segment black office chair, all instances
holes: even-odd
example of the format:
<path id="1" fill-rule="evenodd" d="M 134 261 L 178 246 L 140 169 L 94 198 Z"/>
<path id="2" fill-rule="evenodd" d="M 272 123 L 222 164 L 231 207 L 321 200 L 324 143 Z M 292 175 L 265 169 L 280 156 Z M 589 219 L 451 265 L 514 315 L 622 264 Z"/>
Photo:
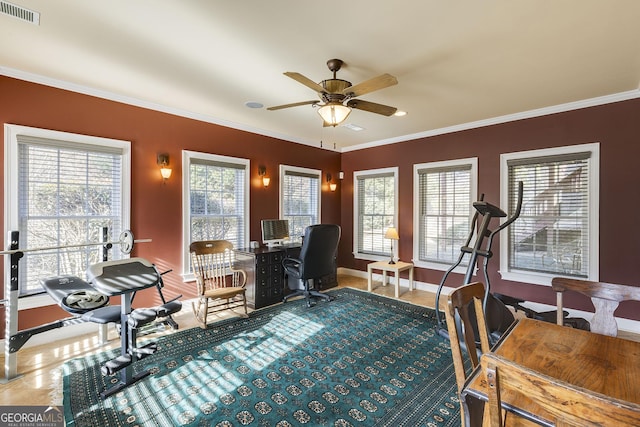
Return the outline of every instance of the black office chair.
<path id="1" fill-rule="evenodd" d="M 322 298 L 328 301 L 331 300 L 330 296 L 311 288 L 308 280 L 317 279 L 335 272 L 336 255 L 341 233 L 340 226 L 333 224 L 318 224 L 309 226 L 305 230 L 302 247 L 298 258 L 286 256 L 282 263 L 289 287 L 294 292 L 284 297 L 283 302 L 287 302 L 289 298 L 301 295 L 305 297 L 308 307 L 312 306 L 312 297 Z M 289 280 L 291 277 L 298 280 Z"/>

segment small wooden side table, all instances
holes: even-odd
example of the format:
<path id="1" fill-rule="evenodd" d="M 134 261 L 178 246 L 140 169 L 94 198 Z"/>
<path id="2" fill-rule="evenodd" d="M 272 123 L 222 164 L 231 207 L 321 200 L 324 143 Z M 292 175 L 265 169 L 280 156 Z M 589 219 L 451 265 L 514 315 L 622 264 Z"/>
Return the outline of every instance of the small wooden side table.
<path id="1" fill-rule="evenodd" d="M 379 261 L 368 264 L 368 291 L 371 292 L 373 288 L 372 285 L 372 278 L 373 270 L 381 270 L 383 275 L 382 285 L 386 287 L 387 281 L 387 272 L 395 272 L 395 298 L 399 298 L 400 276 L 399 277 L 400 272 L 407 270 L 409 271 L 409 290 L 412 291 L 414 287 L 413 278 L 413 265 L 414 264 L 400 261 L 390 265 L 388 261 Z"/>

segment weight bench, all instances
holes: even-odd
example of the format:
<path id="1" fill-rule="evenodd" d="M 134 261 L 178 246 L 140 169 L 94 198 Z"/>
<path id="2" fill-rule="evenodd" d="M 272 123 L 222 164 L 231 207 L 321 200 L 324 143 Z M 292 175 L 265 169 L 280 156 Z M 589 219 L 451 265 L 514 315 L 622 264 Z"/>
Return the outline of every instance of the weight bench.
<path id="1" fill-rule="evenodd" d="M 76 276 L 68 275 L 50 277 L 39 282 L 43 288 L 61 308 L 70 313 L 75 315 L 83 321 L 95 323 L 106 326 L 109 323 L 120 323 L 120 306 L 109 306 L 109 297 L 96 291 L 90 284 Z M 106 327 L 101 327 L 99 331 L 100 338 L 100 342 L 104 344 L 107 340 Z"/>
<path id="2" fill-rule="evenodd" d="M 42 287 L 62 309 L 74 316 L 20 331 L 11 336 L 9 342 L 9 354 L 15 353 L 22 348 L 27 341 L 34 335 L 66 326 L 83 322 L 90 322 L 100 324 L 99 335 L 101 344 L 107 343 L 106 324 L 120 322 L 120 306 L 108 306 L 109 298 L 105 295 L 99 293 L 87 282 L 75 276 L 65 275 L 44 279 L 40 281 Z"/>
<path id="3" fill-rule="evenodd" d="M 9 231 L 9 248 L 0 252 L 8 256 L 10 263 L 9 273 L 5 285 L 4 299 L 0 300 L 5 307 L 5 320 L 6 324 L 4 336 L 5 340 L 5 379 L 8 381 L 17 378 L 17 353 L 32 336 L 58 328 L 86 321 L 102 324 L 100 331 L 102 342 L 106 342 L 106 323 L 120 319 L 121 315 L 118 307 L 107 306 L 108 296 L 97 293 L 83 280 L 74 276 L 59 276 L 51 279 L 48 285 L 43 286 L 61 308 L 74 316 L 23 330 L 18 330 L 18 308 L 20 275 L 19 270 L 20 260 L 24 257 L 25 253 L 41 251 L 56 251 L 69 248 L 96 246 L 101 246 L 103 262 L 108 259 L 108 252 L 117 243 L 122 253 L 127 254 L 131 253 L 134 243 L 151 241 L 150 239 L 134 240 L 131 230 L 123 230 L 118 241 L 108 241 L 108 227 L 102 227 L 102 241 L 58 246 L 20 249 L 19 245 L 20 239 L 19 232 L 15 230 Z M 170 315 L 162 320 L 177 330 L 178 326 Z M 163 304 L 167 304 L 160 289 L 158 284 L 158 290 Z M 162 310 L 166 312 L 171 310 Z"/>
<path id="4" fill-rule="evenodd" d="M 105 363 L 101 369 L 103 375 L 108 376 L 120 373 L 119 382 L 112 387 L 100 393 L 103 398 L 110 396 L 150 374 L 148 370 L 140 372 L 134 375 L 131 364 L 157 351 L 157 346 L 153 342 L 140 347 L 136 344 L 138 329 L 152 322 L 159 317 L 168 317 L 181 310 L 183 304 L 175 299 L 164 303 L 158 307 L 150 308 L 141 308 L 132 310 L 131 303 L 136 292 L 154 286 L 160 289 L 162 285 L 162 277 L 153 264 L 142 258 L 132 258 L 123 260 L 108 261 L 92 265 L 87 271 L 87 275 L 90 286 L 102 294 L 109 296 L 121 295 L 120 318 L 121 355 Z"/>
<path id="5" fill-rule="evenodd" d="M 57 328 L 81 322 L 89 322 L 101 325 L 99 332 L 99 339 L 102 344 L 107 343 L 107 332 L 106 327 L 107 323 L 121 324 L 121 307 L 117 305 L 109 305 L 109 296 L 97 291 L 92 285 L 76 276 L 70 275 L 61 275 L 40 280 L 40 284 L 47 293 L 62 309 L 74 316 L 64 319 L 18 332 L 11 340 L 11 351 L 16 352 L 34 335 Z M 156 283 L 163 305 L 157 308 L 157 315 L 153 318 L 165 318 L 164 322 L 177 329 L 178 325 L 170 316 L 181 310 L 181 303 L 177 301 L 166 302 L 161 291 L 162 281 Z"/>

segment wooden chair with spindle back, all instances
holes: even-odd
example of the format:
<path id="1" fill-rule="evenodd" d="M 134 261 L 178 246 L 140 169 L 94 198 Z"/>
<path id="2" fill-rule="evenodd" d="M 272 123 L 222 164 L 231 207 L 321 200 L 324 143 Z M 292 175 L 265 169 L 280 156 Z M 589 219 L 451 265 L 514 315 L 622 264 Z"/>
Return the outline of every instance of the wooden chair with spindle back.
<path id="1" fill-rule="evenodd" d="M 247 317 L 246 284 L 247 276 L 244 270 L 234 268 L 233 257 L 233 244 L 225 240 L 192 241 L 190 248 L 192 268 L 196 279 L 197 289 L 197 301 L 193 303 L 194 314 L 202 328 L 207 328 L 208 314 L 224 310 L 229 310 L 239 306 L 244 306 L 244 316 Z"/>

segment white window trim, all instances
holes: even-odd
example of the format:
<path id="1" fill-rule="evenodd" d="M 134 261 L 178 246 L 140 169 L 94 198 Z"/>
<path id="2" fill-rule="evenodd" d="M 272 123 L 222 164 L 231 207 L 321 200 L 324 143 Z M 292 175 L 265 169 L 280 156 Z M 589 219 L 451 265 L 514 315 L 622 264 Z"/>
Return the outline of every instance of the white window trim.
<path id="1" fill-rule="evenodd" d="M 284 197 L 284 185 L 283 185 L 286 172 L 295 172 L 313 175 L 317 175 L 318 181 L 318 196 L 317 201 L 318 223 L 319 225 L 321 222 L 321 209 L 322 187 L 322 171 L 320 170 L 286 165 L 280 164 L 279 179 L 280 184 L 279 193 L 279 218 L 283 220 L 284 214 L 284 209 L 283 205 Z"/>
<path id="2" fill-rule="evenodd" d="M 600 143 L 591 143 L 543 149 L 501 154 L 500 159 L 500 196 L 501 206 L 508 207 L 508 161 L 516 159 L 562 155 L 589 151 L 591 154 L 589 162 L 589 192 L 589 265 L 588 280 L 599 281 L 599 193 Z M 505 229 L 500 235 L 500 268 L 499 272 L 504 280 L 547 286 L 551 286 L 551 279 L 561 275 L 559 274 L 551 274 L 524 272 L 517 270 L 510 271 L 508 264 L 508 234 Z M 505 217 L 501 222 L 507 221 Z"/>
<path id="3" fill-rule="evenodd" d="M 359 198 L 358 189 L 358 178 L 373 175 L 393 173 L 394 178 L 394 223 L 397 231 L 401 229 L 398 222 L 399 190 L 398 167 L 383 168 L 360 171 L 354 171 L 353 179 L 354 187 L 353 206 L 354 217 L 353 222 L 354 226 L 353 231 L 353 254 L 355 259 L 359 259 L 373 261 L 379 261 L 388 260 L 389 256 L 384 256 L 362 253 L 358 252 L 359 209 L 358 202 Z M 393 257 L 398 259 L 398 243 L 393 245 Z"/>
<path id="4" fill-rule="evenodd" d="M 468 158 L 418 164 L 414 164 L 413 201 L 414 210 L 413 215 L 413 260 L 414 266 L 424 268 L 443 271 L 447 270 L 452 266 L 447 264 L 419 260 L 419 234 L 415 231 L 419 229 L 420 224 L 419 220 L 420 208 L 420 203 L 419 199 L 420 195 L 419 182 L 419 170 L 471 165 L 470 178 L 470 201 L 469 199 L 470 214 L 469 221 L 471 221 L 475 211 L 472 206 L 472 203 L 477 200 L 478 164 L 478 157 L 472 158 Z M 458 266 L 452 271 L 456 273 L 465 274 L 467 270 L 467 266 Z"/>
<path id="5" fill-rule="evenodd" d="M 4 124 L 5 133 L 4 166 L 5 173 L 4 202 L 4 210 L 5 214 L 4 223 L 5 236 L 9 231 L 18 229 L 19 216 L 17 203 L 18 197 L 18 135 L 58 140 L 68 142 L 76 142 L 86 145 L 90 145 L 114 147 L 122 150 L 122 157 L 121 180 L 122 184 L 121 199 L 122 214 L 121 218 L 123 229 L 130 229 L 131 155 L 131 145 L 130 141 L 91 136 L 39 128 L 10 124 Z M 46 294 L 41 294 L 19 299 L 19 310 L 55 305 L 54 301 Z M 10 283 L 10 263 L 5 262 L 5 283 Z"/>
<path id="6" fill-rule="evenodd" d="M 250 160 L 248 159 L 184 150 L 182 152 L 182 200 L 182 218 L 183 225 L 182 236 L 182 274 L 183 282 L 188 282 L 196 280 L 193 273 L 189 271 L 190 261 L 189 245 L 190 227 L 190 187 L 189 182 L 190 178 L 189 169 L 192 159 L 196 159 L 242 165 L 245 169 L 245 186 L 244 190 L 245 194 L 244 207 L 246 217 L 244 235 L 244 247 L 249 247 L 250 219 Z"/>

